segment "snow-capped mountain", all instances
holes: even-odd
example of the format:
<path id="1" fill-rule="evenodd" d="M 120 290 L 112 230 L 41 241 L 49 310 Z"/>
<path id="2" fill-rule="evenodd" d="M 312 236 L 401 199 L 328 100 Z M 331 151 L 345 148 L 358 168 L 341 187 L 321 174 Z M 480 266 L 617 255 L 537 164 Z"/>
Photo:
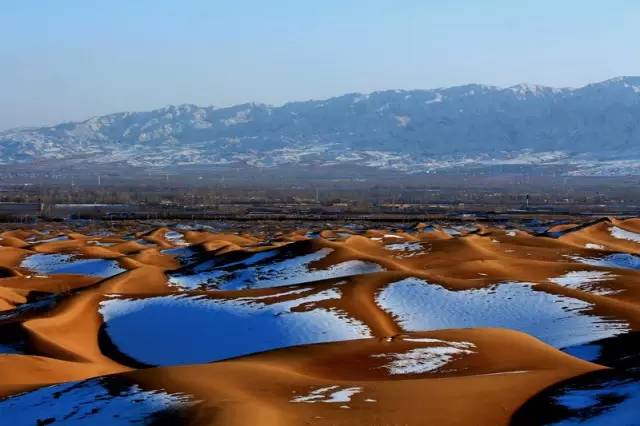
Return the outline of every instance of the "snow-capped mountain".
<path id="1" fill-rule="evenodd" d="M 352 164 L 417 173 L 462 166 L 509 164 L 568 164 L 574 174 L 611 174 L 640 173 L 640 143 L 640 77 L 621 77 L 575 89 L 561 89 L 525 84 L 504 88 L 476 84 L 431 90 L 384 91 L 367 94 L 349 94 L 321 101 L 293 102 L 277 107 L 260 104 L 246 104 L 226 108 L 200 107 L 193 105 L 172 106 L 147 112 L 118 113 L 50 127 L 19 129 L 0 132 L 0 164 L 28 163 L 33 161 L 81 158 L 88 162 L 120 162 L 151 167 L 193 164 L 233 164 L 239 166 L 267 167 L 310 164 L 321 165 Z"/>

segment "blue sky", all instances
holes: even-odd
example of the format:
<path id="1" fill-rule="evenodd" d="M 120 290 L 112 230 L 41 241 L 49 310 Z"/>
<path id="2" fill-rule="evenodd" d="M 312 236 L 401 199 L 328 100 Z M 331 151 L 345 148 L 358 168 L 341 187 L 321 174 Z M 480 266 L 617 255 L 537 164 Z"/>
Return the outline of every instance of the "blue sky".
<path id="1" fill-rule="evenodd" d="M 482 0 L 435 1 L 425 0 L 325 0 L 321 1 L 247 0 L 112 0 L 106 1 L 70 0 L 5 0 L 0 3 L 0 129 L 26 125 L 53 124 L 112 112 L 149 109 L 180 103 L 223 106 L 250 101 L 279 104 L 292 100 L 318 99 L 346 93 L 398 88 L 429 88 L 477 82 L 505 86 L 525 82 L 562 86 L 578 86 L 620 75 L 640 75 L 640 3 L 636 0 L 538 0 L 534 1 Z"/>

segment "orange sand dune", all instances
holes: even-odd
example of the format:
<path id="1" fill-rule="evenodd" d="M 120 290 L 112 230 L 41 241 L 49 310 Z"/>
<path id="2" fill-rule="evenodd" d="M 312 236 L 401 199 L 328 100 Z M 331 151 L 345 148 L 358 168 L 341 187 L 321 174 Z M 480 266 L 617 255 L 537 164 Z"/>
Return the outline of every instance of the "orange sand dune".
<path id="1" fill-rule="evenodd" d="M 29 248 L 35 251 L 43 253 L 56 253 L 73 251 L 78 249 L 84 246 L 85 242 L 82 240 L 78 240 L 71 239 L 63 241 L 56 241 L 40 243 L 36 243 Z"/>
<path id="2" fill-rule="evenodd" d="M 18 394 L 44 386 L 113 375 L 100 380 L 145 391 L 184 395 L 190 402 L 177 410 L 183 424 L 274 424 L 370 424 L 505 425 L 527 400 L 561 381 L 609 367 L 608 361 L 584 349 L 640 330 L 640 219 L 607 219 L 549 226 L 546 232 L 534 233 L 522 224 L 420 224 L 409 227 L 306 229 L 263 227 L 252 235 L 245 229 L 220 233 L 168 225 L 149 231 L 148 225 L 130 223 L 99 234 L 100 228 L 47 224 L 39 228 L 3 231 L 0 235 L 0 397 L 0 413 Z M 97 408 L 90 416 L 105 414 Z M 133 402 L 123 410 L 138 408 Z"/>
<path id="3" fill-rule="evenodd" d="M 11 247 L 0 247 L 0 266 L 9 267 L 16 267 L 24 256 L 30 253 L 29 251 L 17 248 Z"/>
<path id="4" fill-rule="evenodd" d="M 389 342 L 375 339 L 298 347 L 212 364 L 142 370 L 124 374 L 126 378 L 145 388 L 187 393 L 201 402 L 190 409 L 189 418 L 201 419 L 204 424 L 255 424 L 296 425 L 311 422 L 315 424 L 416 424 L 496 425 L 508 423 L 510 414 L 530 397 L 550 384 L 569 377 L 602 368 L 565 355 L 528 336 L 504 330 L 474 329 L 405 335 Z M 461 341 L 473 344 L 477 352 L 450 363 L 446 372 L 399 375 L 391 375 L 383 368 L 381 354 L 406 351 L 425 345 L 406 341 L 402 337 Z M 340 389 L 355 388 L 359 391 L 347 401 L 332 403 L 293 402 L 298 398 L 308 395 L 315 390 L 332 386 Z"/>
<path id="5" fill-rule="evenodd" d="M 10 278 L 6 278 L 1 281 L 1 288 L 21 289 L 40 292 L 51 293 L 64 293 L 79 288 L 86 287 L 100 280 L 99 278 L 86 276 L 72 275 L 57 275 L 53 276 L 29 276 L 31 277 L 18 276 Z"/>
<path id="6" fill-rule="evenodd" d="M 626 225 L 627 222 L 606 220 L 593 225 L 565 235 L 559 239 L 583 248 L 589 245 L 599 248 L 603 250 L 624 252 L 640 254 L 640 243 L 620 238 L 615 238 L 612 234 L 612 228 L 628 229 L 633 232 L 633 226 Z"/>
<path id="7" fill-rule="evenodd" d="M 130 254 L 139 252 L 144 250 L 148 248 L 147 246 L 140 243 L 136 241 L 130 241 L 118 244 L 117 244 L 108 248 L 112 251 L 115 251 L 124 254 Z"/>

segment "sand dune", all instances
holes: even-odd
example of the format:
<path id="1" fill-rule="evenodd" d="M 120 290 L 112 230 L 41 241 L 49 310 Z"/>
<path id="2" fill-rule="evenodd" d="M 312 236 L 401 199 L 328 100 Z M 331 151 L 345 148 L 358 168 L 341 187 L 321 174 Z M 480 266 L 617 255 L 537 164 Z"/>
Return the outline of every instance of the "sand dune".
<path id="1" fill-rule="evenodd" d="M 93 229 L 55 227 L 3 231 L 0 240 L 0 367 L 0 418 L 13 418 L 13 424 L 74 424 L 130 424 L 147 420 L 172 424 L 420 424 L 461 425 L 540 424 L 543 418 L 530 413 L 545 404 L 556 408 L 549 421 L 574 420 L 591 414 L 550 401 L 561 395 L 589 392 L 595 399 L 609 387 L 625 397 L 606 406 L 622 419 L 639 413 L 635 405 L 622 402 L 640 397 L 632 371 L 636 358 L 620 348 L 634 347 L 640 326 L 640 221 L 611 219 L 537 226 L 470 224 L 423 224 L 402 228 L 365 229 L 346 227 L 316 230 L 269 230 L 216 233 L 183 225 L 110 230 L 102 236 Z"/>

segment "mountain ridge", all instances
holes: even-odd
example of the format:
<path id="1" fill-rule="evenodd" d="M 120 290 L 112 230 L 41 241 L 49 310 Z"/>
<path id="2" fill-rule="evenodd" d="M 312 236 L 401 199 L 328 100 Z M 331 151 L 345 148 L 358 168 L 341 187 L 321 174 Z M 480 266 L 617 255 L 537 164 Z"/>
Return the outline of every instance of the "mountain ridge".
<path id="1" fill-rule="evenodd" d="M 611 79 L 577 88 L 559 88 L 523 83 L 504 88 L 475 84 L 433 89 L 375 91 L 367 94 L 351 93 L 323 100 L 294 101 L 278 106 L 252 102 L 222 108 L 197 106 L 192 104 L 171 105 L 149 111 L 116 113 L 51 126 L 10 129 L 0 132 L 0 164 L 23 164 L 43 160 L 64 160 L 80 156 L 97 163 L 118 161 L 150 167 L 194 164 L 235 165 L 253 167 L 279 167 L 310 164 L 321 165 L 354 164 L 413 173 L 429 172 L 467 165 L 551 163 L 574 165 L 626 161 L 640 158 L 640 77 L 626 76 Z"/>
<path id="2" fill-rule="evenodd" d="M 252 101 L 220 107 L 213 105 L 199 105 L 191 103 L 170 104 L 149 110 L 121 111 L 100 115 L 92 116 L 82 120 L 70 120 L 51 125 L 44 125 L 20 126 L 0 130 L 0 134 L 16 131 L 21 131 L 55 127 L 67 124 L 81 124 L 96 118 L 118 115 L 135 114 L 149 112 L 158 112 L 170 109 L 175 109 L 184 107 L 195 108 L 220 110 L 246 106 L 276 108 L 280 108 L 292 104 L 296 104 L 312 102 L 325 102 L 334 99 L 346 96 L 370 96 L 372 95 L 393 92 L 397 93 L 442 91 L 452 89 L 459 89 L 476 87 L 481 88 L 500 90 L 498 91 L 521 89 L 532 88 L 555 91 L 573 91 L 593 86 L 598 86 L 620 82 L 629 84 L 630 81 L 634 84 L 640 85 L 640 76 L 633 76 L 629 75 L 615 77 L 598 82 L 586 84 L 578 87 L 565 87 L 551 86 L 525 82 L 518 83 L 510 86 L 502 86 L 479 83 L 470 83 L 451 86 L 441 86 L 436 88 L 426 89 L 393 89 L 377 90 L 369 92 L 351 92 L 339 95 L 321 99 L 313 99 L 288 101 L 279 105 L 256 101 Z"/>

